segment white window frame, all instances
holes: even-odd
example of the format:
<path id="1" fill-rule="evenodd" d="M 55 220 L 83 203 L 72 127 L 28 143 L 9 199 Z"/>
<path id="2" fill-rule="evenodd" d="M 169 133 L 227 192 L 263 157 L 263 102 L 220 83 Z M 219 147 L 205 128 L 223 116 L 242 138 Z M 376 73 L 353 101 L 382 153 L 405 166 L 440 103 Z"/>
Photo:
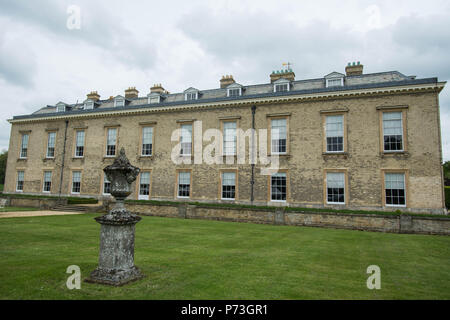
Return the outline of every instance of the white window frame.
<path id="1" fill-rule="evenodd" d="M 149 200 L 150 198 L 150 194 L 151 176 L 151 172 L 149 171 L 142 171 L 139 176 L 138 195 L 138 200 Z M 141 195 L 141 191 L 142 179 L 143 174 L 148 174 L 148 190 L 149 194 L 147 195 Z"/>
<path id="2" fill-rule="evenodd" d="M 106 174 L 103 174 L 103 178 L 102 191 L 102 195 L 106 196 L 110 196 L 112 194 L 110 193 L 105 193 L 105 183 L 110 183 L 110 189 L 111 187 L 111 183 L 107 178 Z"/>
<path id="3" fill-rule="evenodd" d="M 275 93 L 278 92 L 289 92 L 290 90 L 290 86 L 291 84 L 289 80 L 282 78 L 273 83 L 273 89 Z M 283 85 L 287 85 L 287 90 L 278 90 L 279 85 L 280 86 L 285 86 Z"/>
<path id="4" fill-rule="evenodd" d="M 236 172 L 228 171 L 225 171 L 221 172 L 221 200 L 230 201 L 235 201 L 236 199 L 236 191 L 237 193 L 236 182 L 237 176 Z M 235 187 L 234 194 L 235 194 L 234 198 L 224 198 L 223 195 L 223 187 L 225 186 L 224 183 L 224 175 L 226 174 L 233 174 L 234 176 L 234 189 Z"/>
<path id="5" fill-rule="evenodd" d="M 404 126 L 403 119 L 403 112 L 401 111 L 383 111 L 381 117 L 382 115 L 382 138 L 383 152 L 386 153 L 391 153 L 404 152 L 405 148 Z M 388 114 L 389 113 L 399 113 L 400 115 L 401 130 L 402 142 L 402 149 L 400 150 L 385 150 L 385 144 L 384 140 L 385 136 L 391 136 L 385 134 L 384 121 L 393 121 L 391 120 L 384 120 L 384 114 Z M 398 122 L 398 119 L 394 120 Z"/>
<path id="6" fill-rule="evenodd" d="M 391 207 L 406 208 L 407 206 L 407 199 L 406 180 L 406 173 L 404 172 L 384 172 L 384 202 L 386 207 Z M 386 197 L 387 197 L 386 192 L 386 175 L 388 175 L 389 174 L 399 174 L 403 175 L 403 188 L 404 192 L 405 204 L 403 205 L 387 204 Z"/>
<path id="7" fill-rule="evenodd" d="M 50 132 L 48 132 L 47 144 L 46 157 L 48 159 L 53 159 L 55 158 L 56 146 L 56 132 L 54 131 Z M 53 133 L 54 137 L 53 146 L 53 156 L 49 156 L 49 150 L 50 146 L 49 141 L 50 143 L 50 137 Z"/>
<path id="8" fill-rule="evenodd" d="M 198 99 L 198 91 L 192 92 L 186 92 L 185 95 L 185 101 L 199 100 Z"/>
<path id="9" fill-rule="evenodd" d="M 114 107 L 124 107 L 125 105 L 125 98 L 121 97 L 116 97 L 114 100 Z"/>
<path id="10" fill-rule="evenodd" d="M 148 104 L 156 104 L 161 102 L 161 95 L 159 94 L 150 94 L 146 97 L 148 97 Z M 156 99 L 156 101 L 151 101 L 155 99 Z"/>
<path id="11" fill-rule="evenodd" d="M 81 192 L 82 173 L 81 171 L 76 171 L 72 171 L 71 188 L 71 194 L 80 194 Z M 78 172 L 80 176 L 79 182 L 80 186 L 80 190 L 79 192 L 75 192 L 73 191 L 74 183 L 75 182 L 74 179 L 74 174 L 77 172 Z"/>
<path id="12" fill-rule="evenodd" d="M 193 153 L 193 124 L 191 123 L 184 123 L 186 124 L 181 124 L 180 129 L 181 129 L 180 136 L 180 156 L 185 157 L 183 156 L 190 157 L 191 157 Z M 189 130 L 183 130 L 184 125 L 185 126 L 189 126 L 191 127 L 190 134 L 190 141 L 183 141 L 183 132 Z M 188 154 L 181 153 L 181 152 L 183 149 L 183 143 L 189 143 L 191 144 L 190 153 Z"/>
<path id="13" fill-rule="evenodd" d="M 66 104 L 62 103 L 58 103 L 57 105 L 56 103 L 56 111 L 59 112 L 65 112 L 66 110 Z M 61 106 L 64 109 L 60 110 Z"/>
<path id="14" fill-rule="evenodd" d="M 344 138 L 344 129 L 345 131 L 344 124 L 345 124 L 344 119 L 344 115 L 342 114 L 336 114 L 334 115 L 326 115 L 325 120 L 325 135 L 326 153 L 342 153 L 345 151 Z M 328 124 L 327 120 L 331 118 L 332 117 L 341 117 L 342 121 L 342 136 L 338 136 L 328 137 L 328 130 L 327 126 Z M 341 137 L 342 139 L 342 150 L 334 151 L 332 151 L 328 150 L 328 138 L 338 138 Z"/>
<path id="15" fill-rule="evenodd" d="M 326 88 L 341 87 L 345 86 L 344 85 L 344 78 L 342 77 L 337 78 L 337 77 L 335 78 L 330 78 L 326 79 Z M 340 80 L 340 84 L 338 85 L 330 85 L 330 82 L 337 81 L 335 80 Z"/>
<path id="16" fill-rule="evenodd" d="M 346 176 L 344 172 L 340 172 L 328 171 L 326 173 L 326 200 L 327 204 L 336 205 L 345 205 L 346 203 L 346 191 L 347 193 L 346 186 Z M 338 174 L 343 175 L 344 180 L 343 178 L 344 188 L 343 186 L 344 192 L 344 202 L 329 202 L 328 199 L 328 174 L 331 174 Z"/>
<path id="17" fill-rule="evenodd" d="M 94 108 L 94 101 L 92 100 L 88 100 L 86 101 L 85 101 L 84 105 L 84 109 L 87 110 L 95 109 Z"/>
<path id="18" fill-rule="evenodd" d="M 105 157 L 115 157 L 117 154 L 117 148 L 118 132 L 118 128 L 107 128 L 106 137 L 106 142 Z M 108 149 L 109 143 L 108 145 L 109 131 L 111 130 L 115 130 L 115 153 L 112 155 L 108 155 Z"/>
<path id="19" fill-rule="evenodd" d="M 186 199 L 187 199 L 191 198 L 192 192 L 192 185 L 191 181 L 192 181 L 191 171 L 178 171 L 177 184 L 177 198 Z M 188 173 L 189 175 L 189 196 L 180 196 L 180 174 L 182 173 Z"/>
<path id="20" fill-rule="evenodd" d="M 236 156 L 237 154 L 237 121 L 224 121 L 223 124 L 223 132 L 222 151 L 222 155 L 225 156 Z M 235 139 L 232 141 L 225 141 L 226 137 L 227 137 L 226 132 L 227 130 L 226 125 L 232 123 L 234 124 L 234 134 L 233 138 Z M 234 149 L 231 153 L 227 153 L 226 150 L 226 142 L 234 142 Z M 228 129 L 232 130 L 233 128 L 228 128 Z"/>
<path id="21" fill-rule="evenodd" d="M 16 192 L 23 192 L 24 187 L 24 183 L 25 179 L 24 180 L 25 172 L 24 170 L 19 170 L 17 171 L 16 184 L 16 188 L 15 186 Z M 22 188 L 20 191 L 18 188 L 19 181 L 22 181 Z M 22 173 L 22 176 L 23 180 L 19 180 L 19 178 L 20 174 L 18 173 Z"/>
<path id="22" fill-rule="evenodd" d="M 288 182 L 287 173 L 285 172 L 279 172 L 273 175 L 270 175 L 270 202 L 274 202 L 285 203 L 287 202 L 288 194 Z M 272 177 L 275 175 L 280 175 L 278 174 L 284 175 L 286 184 L 286 199 L 284 200 L 273 200 L 272 197 Z"/>
<path id="23" fill-rule="evenodd" d="M 228 88 L 227 91 L 227 97 L 233 97 L 242 96 L 242 88 L 238 87 L 240 88 L 233 87 L 235 88 Z M 238 91 L 238 95 L 231 95 L 232 90 L 233 91 Z"/>
<path id="24" fill-rule="evenodd" d="M 30 135 L 27 133 L 23 133 L 25 134 L 22 134 L 21 144 L 19 158 L 22 159 L 27 159 L 28 157 L 28 151 L 29 141 Z M 26 156 L 23 156 L 24 144 L 24 137 L 27 136 L 26 148 Z"/>
<path id="25" fill-rule="evenodd" d="M 49 193 L 51 192 L 52 184 L 52 180 L 53 176 L 52 171 L 44 171 L 43 185 L 42 188 L 43 188 L 42 192 L 45 193 Z M 50 182 L 50 190 L 48 191 L 45 190 L 45 184 L 46 182 Z M 50 181 L 46 181 L 46 173 L 50 173 Z"/>
<path id="26" fill-rule="evenodd" d="M 270 150 L 271 154 L 276 155 L 286 155 L 288 150 L 287 148 L 288 138 L 288 131 L 287 133 L 288 127 L 288 119 L 286 118 L 272 118 L 274 119 L 270 119 Z M 273 140 L 274 132 L 272 122 L 275 120 L 285 120 L 286 125 L 285 128 L 285 137 L 286 143 L 285 147 L 286 151 L 282 152 L 274 151 L 273 148 Z M 279 142 L 280 138 L 278 138 L 278 140 Z"/>
<path id="27" fill-rule="evenodd" d="M 85 150 L 85 130 L 76 130 L 75 133 L 75 145 L 74 152 L 75 150 L 74 157 L 77 158 L 84 158 Z M 83 132 L 83 146 L 82 144 L 83 150 L 83 155 L 81 156 L 77 155 L 78 141 L 78 134 L 79 132 Z"/>
<path id="28" fill-rule="evenodd" d="M 142 135 L 141 150 L 141 156 L 144 157 L 149 157 L 153 156 L 153 136 L 154 132 L 153 126 L 143 126 L 141 130 L 142 130 L 141 135 Z M 151 153 L 149 154 L 144 154 L 144 131 L 146 128 L 150 128 L 151 130 L 151 143 L 150 141 L 151 149 Z"/>

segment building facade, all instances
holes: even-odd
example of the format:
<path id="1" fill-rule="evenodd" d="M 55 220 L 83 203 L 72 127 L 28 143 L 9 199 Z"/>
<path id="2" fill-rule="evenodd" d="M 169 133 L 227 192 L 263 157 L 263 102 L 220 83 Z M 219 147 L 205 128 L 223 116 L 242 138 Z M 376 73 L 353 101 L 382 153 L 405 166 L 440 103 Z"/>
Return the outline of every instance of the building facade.
<path id="1" fill-rule="evenodd" d="M 296 80 L 291 69 L 271 73 L 269 83 L 247 86 L 236 83 L 231 75 L 220 79 L 220 88 L 208 90 L 188 89 L 181 93 L 171 94 L 159 84 L 153 86 L 148 95 L 141 97 L 134 87 L 125 90 L 125 94 L 101 100 L 97 92 L 91 92 L 83 103 L 71 104 L 60 102 L 53 106 L 47 106 L 30 115 L 16 116 L 8 121 L 12 124 L 4 192 L 71 196 L 108 197 L 110 185 L 102 171 L 117 155 L 123 146 L 131 162 L 142 169 L 129 199 L 218 202 L 305 207 L 376 210 L 445 213 L 439 110 L 439 94 L 445 84 L 436 78 L 417 79 L 395 71 L 370 74 L 364 74 L 362 65 L 353 63 L 347 66 L 345 74 L 334 72 L 318 79 Z M 279 160 L 276 172 L 262 174 L 267 165 L 258 161 L 250 163 L 251 150 L 245 145 L 253 137 L 258 144 L 256 157 L 262 156 L 261 146 L 267 146 L 267 153 Z M 208 135 L 208 129 L 218 129 L 222 135 L 215 139 Z M 210 153 L 216 161 L 209 163 L 201 157 Z M 238 153 L 245 149 L 246 161 L 238 161 Z M 216 148 L 211 148 L 212 142 L 217 140 Z"/>

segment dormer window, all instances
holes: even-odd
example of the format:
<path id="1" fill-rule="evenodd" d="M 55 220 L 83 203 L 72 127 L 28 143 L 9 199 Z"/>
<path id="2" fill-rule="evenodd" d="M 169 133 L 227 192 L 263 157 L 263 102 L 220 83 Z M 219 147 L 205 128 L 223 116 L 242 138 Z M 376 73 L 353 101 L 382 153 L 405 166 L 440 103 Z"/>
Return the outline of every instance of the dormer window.
<path id="1" fill-rule="evenodd" d="M 325 75 L 326 84 L 326 88 L 333 87 L 340 87 L 344 86 L 344 75 L 340 73 L 336 72 L 334 72 L 330 74 L 326 76 Z"/>
<path id="2" fill-rule="evenodd" d="M 94 109 L 94 101 L 89 99 L 85 101 L 84 104 L 84 109 L 86 110 L 90 109 Z"/>
<path id="3" fill-rule="evenodd" d="M 114 107 L 124 107 L 125 105 L 125 98 L 121 96 L 117 96 L 114 100 Z"/>
<path id="4" fill-rule="evenodd" d="M 66 111 L 66 107 L 67 105 L 65 103 L 61 102 L 57 104 L 56 105 L 56 111 L 59 112 L 64 112 Z"/>
<path id="5" fill-rule="evenodd" d="M 199 91 L 197 89 L 193 88 L 190 88 L 184 91 L 185 95 L 185 101 L 196 100 L 199 98 Z"/>
<path id="6" fill-rule="evenodd" d="M 156 104 L 161 102 L 161 95 L 158 93 L 151 93 L 149 94 L 148 95 L 148 104 Z"/>
<path id="7" fill-rule="evenodd" d="M 274 82 L 274 92 L 286 92 L 290 91 L 290 81 L 286 79 L 282 78 Z"/>
<path id="8" fill-rule="evenodd" d="M 242 85 L 235 83 L 233 83 L 227 87 L 227 96 L 230 97 L 237 97 L 242 95 Z"/>

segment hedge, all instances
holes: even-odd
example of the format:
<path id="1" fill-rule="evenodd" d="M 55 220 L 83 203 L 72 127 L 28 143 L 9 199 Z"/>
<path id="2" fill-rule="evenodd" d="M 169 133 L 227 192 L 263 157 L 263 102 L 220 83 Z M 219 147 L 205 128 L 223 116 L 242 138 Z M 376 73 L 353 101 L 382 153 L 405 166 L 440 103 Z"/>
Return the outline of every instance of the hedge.
<path id="1" fill-rule="evenodd" d="M 450 187 L 445 187 L 445 200 L 446 208 L 449 209 L 450 209 Z"/>

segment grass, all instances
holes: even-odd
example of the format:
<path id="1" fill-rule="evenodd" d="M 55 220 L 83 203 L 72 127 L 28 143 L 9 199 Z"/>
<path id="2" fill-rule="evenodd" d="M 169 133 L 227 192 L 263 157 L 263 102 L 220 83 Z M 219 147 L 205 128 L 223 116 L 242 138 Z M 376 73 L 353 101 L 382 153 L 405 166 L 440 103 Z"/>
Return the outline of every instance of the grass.
<path id="1" fill-rule="evenodd" d="M 0 219 L 0 299 L 450 299 L 450 237 L 439 236 L 389 234 L 316 228 L 265 225 L 153 217 L 144 217 L 136 227 L 135 263 L 147 275 L 143 280 L 121 287 L 110 287 L 82 282 L 80 290 L 68 290 L 65 284 L 69 274 L 64 273 L 69 265 L 79 265 L 84 279 L 98 265 L 99 225 L 93 220 L 94 214 L 85 215 L 14 218 Z M 366 268 L 374 264 L 381 267 L 381 290 L 368 290 L 366 286 Z"/>
<path id="2" fill-rule="evenodd" d="M 3 207 L 5 208 L 0 208 L 0 212 L 11 212 L 28 211 L 35 211 L 39 210 L 39 208 L 21 207 Z"/>

